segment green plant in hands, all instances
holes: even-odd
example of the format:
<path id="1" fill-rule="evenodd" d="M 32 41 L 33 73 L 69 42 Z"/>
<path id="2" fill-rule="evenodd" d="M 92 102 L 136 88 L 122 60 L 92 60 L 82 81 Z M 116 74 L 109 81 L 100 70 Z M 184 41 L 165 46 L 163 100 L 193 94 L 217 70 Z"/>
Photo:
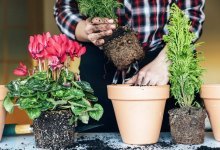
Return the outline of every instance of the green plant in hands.
<path id="1" fill-rule="evenodd" d="M 105 18 L 114 19 L 114 21 L 117 17 L 115 12 L 117 8 L 119 8 L 123 5 L 116 0 L 77 0 L 79 8 L 81 14 L 87 17 L 92 18 L 96 17 Z"/>
<path id="2" fill-rule="evenodd" d="M 69 70 L 68 69 L 70 61 L 75 59 L 73 57 L 79 57 L 85 53 L 85 47 L 82 47 L 78 42 L 69 40 L 65 35 L 54 35 L 52 38 L 48 32 L 47 34 L 32 36 L 30 38 L 30 42 L 28 48 L 32 58 L 38 61 L 38 67 L 31 72 L 27 70 L 27 67 L 21 63 L 19 67 L 14 70 L 14 74 L 25 77 L 17 79 L 12 81 L 6 86 L 9 91 L 7 95 L 4 100 L 4 107 L 8 112 L 12 113 L 15 106 L 17 106 L 21 109 L 26 111 L 28 115 L 31 119 L 35 119 L 39 117 L 43 111 L 48 111 L 68 109 L 72 112 L 72 117 L 70 121 L 71 124 L 75 123 L 79 120 L 87 124 L 90 117 L 95 120 L 99 120 L 103 114 L 103 109 L 101 105 L 97 103 L 98 99 L 94 96 L 94 92 L 89 83 L 83 81 L 79 81 L 74 78 L 74 73 Z"/>
<path id="3" fill-rule="evenodd" d="M 170 18 L 168 27 L 168 35 L 164 35 L 164 40 L 167 44 L 168 49 L 167 52 L 167 56 L 171 63 L 169 70 L 170 74 L 171 93 L 175 98 L 180 107 L 199 107 L 199 104 L 195 100 L 195 93 L 199 92 L 202 82 L 201 75 L 202 77 L 203 70 L 199 64 L 201 59 L 197 57 L 198 52 L 194 51 L 198 44 L 192 44 L 196 37 L 194 33 L 190 32 L 191 24 L 189 20 L 185 15 L 178 7 L 177 5 L 173 4 L 171 8 L 170 14 Z"/>

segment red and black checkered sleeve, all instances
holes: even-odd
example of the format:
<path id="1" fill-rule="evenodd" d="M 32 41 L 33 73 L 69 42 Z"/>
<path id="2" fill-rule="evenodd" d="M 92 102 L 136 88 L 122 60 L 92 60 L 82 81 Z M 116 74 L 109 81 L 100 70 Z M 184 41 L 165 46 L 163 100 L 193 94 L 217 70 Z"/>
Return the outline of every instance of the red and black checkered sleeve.
<path id="1" fill-rule="evenodd" d="M 54 16 L 57 24 L 61 32 L 67 35 L 69 38 L 74 39 L 75 39 L 75 30 L 78 23 L 80 21 L 86 18 L 79 14 L 79 11 L 78 6 L 75 0 L 56 0 L 56 3 L 54 7 Z"/>
<path id="2" fill-rule="evenodd" d="M 189 17 L 192 22 L 192 31 L 195 32 L 196 36 L 196 39 L 194 40 L 198 40 L 202 33 L 202 26 L 205 19 L 204 8 L 205 4 L 205 0 L 177 0 L 177 4 Z"/>

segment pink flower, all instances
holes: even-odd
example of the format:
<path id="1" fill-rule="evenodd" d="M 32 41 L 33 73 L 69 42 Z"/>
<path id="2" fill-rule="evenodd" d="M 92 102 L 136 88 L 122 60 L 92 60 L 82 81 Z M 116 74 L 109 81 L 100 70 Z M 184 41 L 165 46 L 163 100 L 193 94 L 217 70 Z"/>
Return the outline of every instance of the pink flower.
<path id="1" fill-rule="evenodd" d="M 60 36 L 55 35 L 51 38 L 49 39 L 48 43 L 48 47 L 46 48 L 47 54 L 48 57 L 55 56 L 59 59 L 60 63 L 64 63 L 67 57 L 66 53 L 66 49 L 68 49 L 67 40 L 69 39 L 63 34 L 58 35 Z"/>
<path id="2" fill-rule="evenodd" d="M 30 36 L 30 40 L 29 42 L 28 49 L 30 53 L 34 60 L 35 59 L 44 59 L 46 55 L 46 53 L 45 48 L 47 47 L 47 43 L 51 36 L 49 32 L 46 32 L 48 33 L 42 35 L 38 34 L 39 35 Z"/>
<path id="3" fill-rule="evenodd" d="M 59 59 L 57 59 L 59 58 L 55 56 L 51 56 L 51 58 L 50 56 L 48 60 L 50 61 L 48 61 L 49 65 L 52 70 L 57 70 L 55 69 L 60 68 L 64 65 L 61 64 Z"/>
<path id="4" fill-rule="evenodd" d="M 24 64 L 20 62 L 20 64 L 13 72 L 15 75 L 20 76 L 27 76 L 28 72 L 26 65 L 24 65 Z"/>
<path id="5" fill-rule="evenodd" d="M 84 53 L 85 55 L 86 49 L 86 47 L 82 47 L 82 45 L 78 50 L 76 54 L 77 57 L 81 57 Z"/>
<path id="6" fill-rule="evenodd" d="M 68 42 L 69 47 L 68 45 L 68 49 L 69 48 L 67 52 L 70 56 L 73 61 L 74 57 L 81 57 L 81 55 L 82 55 L 86 52 L 86 48 L 81 46 L 78 42 L 70 40 Z"/>

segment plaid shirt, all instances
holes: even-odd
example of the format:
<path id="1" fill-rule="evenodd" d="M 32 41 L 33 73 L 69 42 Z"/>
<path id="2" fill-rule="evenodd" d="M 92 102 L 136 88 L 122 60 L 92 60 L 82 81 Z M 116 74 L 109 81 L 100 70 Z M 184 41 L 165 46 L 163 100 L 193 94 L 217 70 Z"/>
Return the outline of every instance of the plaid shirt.
<path id="1" fill-rule="evenodd" d="M 168 21 L 169 15 L 169 10 L 172 4 L 172 3 L 176 3 L 179 7 L 181 9 L 185 12 L 192 22 L 192 31 L 195 32 L 197 38 L 196 40 L 200 37 L 202 29 L 202 25 L 204 21 L 205 17 L 203 10 L 205 4 L 205 0 L 117 0 L 125 5 L 123 8 L 117 10 L 119 25 L 130 25 L 138 34 L 138 38 L 143 45 L 144 48 L 152 52 L 158 46 L 164 44 L 163 39 L 162 40 L 163 35 L 167 33 L 166 25 Z M 60 28 L 61 32 L 65 33 L 69 38 L 75 39 L 75 31 L 77 23 L 81 20 L 86 18 L 80 14 L 75 0 L 57 0 L 56 4 L 54 8 L 54 15 L 59 28 Z"/>

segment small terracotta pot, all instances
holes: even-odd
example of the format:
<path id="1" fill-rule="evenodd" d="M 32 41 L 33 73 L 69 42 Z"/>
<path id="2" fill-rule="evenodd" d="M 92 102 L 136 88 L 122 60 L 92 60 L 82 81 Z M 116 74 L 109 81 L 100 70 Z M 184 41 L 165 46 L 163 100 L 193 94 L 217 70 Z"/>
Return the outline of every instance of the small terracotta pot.
<path id="1" fill-rule="evenodd" d="M 4 128 L 5 122 L 6 112 L 3 106 L 3 101 L 8 91 L 6 87 L 4 86 L 6 85 L 0 85 L 0 141 L 1 141 Z"/>
<path id="2" fill-rule="evenodd" d="M 200 94 L 204 101 L 205 105 L 205 107 L 207 111 L 211 124 L 214 136 L 217 141 L 220 141 L 220 84 L 209 84 L 205 85 L 202 85 Z"/>
<path id="3" fill-rule="evenodd" d="M 120 133 L 122 137 L 123 142 L 129 144 L 152 144 L 157 142 L 159 138 L 163 117 L 166 100 L 169 96 L 169 85 L 161 86 L 132 86 L 123 84 L 125 85 L 107 85 L 108 94 L 108 98 L 111 99 L 114 109 Z"/>

